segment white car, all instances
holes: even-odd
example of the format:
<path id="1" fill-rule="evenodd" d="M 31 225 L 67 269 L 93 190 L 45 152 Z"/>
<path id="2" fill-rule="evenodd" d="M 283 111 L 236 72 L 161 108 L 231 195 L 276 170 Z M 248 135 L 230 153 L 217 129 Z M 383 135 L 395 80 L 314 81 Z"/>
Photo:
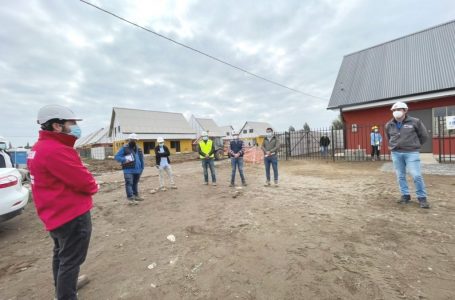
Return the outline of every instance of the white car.
<path id="1" fill-rule="evenodd" d="M 29 196 L 29 191 L 26 187 L 22 186 L 22 175 L 17 169 L 13 168 L 0 168 L 0 222 L 8 220 L 20 214 L 28 202 Z"/>

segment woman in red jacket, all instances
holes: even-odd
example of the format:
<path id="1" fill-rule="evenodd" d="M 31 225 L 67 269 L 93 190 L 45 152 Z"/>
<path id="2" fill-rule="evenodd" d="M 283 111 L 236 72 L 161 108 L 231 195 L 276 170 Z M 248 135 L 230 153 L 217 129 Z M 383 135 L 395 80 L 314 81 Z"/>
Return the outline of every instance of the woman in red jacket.
<path id="1" fill-rule="evenodd" d="M 92 229 L 90 211 L 93 205 L 92 197 L 98 190 L 98 186 L 92 174 L 84 167 L 74 146 L 81 133 L 76 121 L 80 121 L 69 108 L 58 105 L 48 105 L 41 108 L 38 113 L 38 122 L 41 126 L 38 142 L 34 146 L 28 156 L 28 167 L 30 171 L 33 197 L 37 213 L 54 242 L 53 259 L 53 271 L 56 294 L 57 299 L 77 299 L 77 286 L 80 266 L 85 260 L 89 244 Z"/>

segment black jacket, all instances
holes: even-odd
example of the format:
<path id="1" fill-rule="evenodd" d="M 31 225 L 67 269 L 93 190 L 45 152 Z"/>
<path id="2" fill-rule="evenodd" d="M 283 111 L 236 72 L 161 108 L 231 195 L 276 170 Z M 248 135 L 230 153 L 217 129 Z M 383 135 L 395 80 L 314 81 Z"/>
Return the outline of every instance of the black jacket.
<path id="1" fill-rule="evenodd" d="M 0 168 L 6 168 L 6 163 L 3 155 L 0 155 Z M 6 155 L 10 157 L 10 161 L 11 161 L 11 155 L 6 151 L 4 151 L 4 153 L 8 154 Z"/>
<path id="2" fill-rule="evenodd" d="M 159 145 L 155 147 L 154 152 L 155 150 L 156 165 L 160 165 L 161 158 L 166 158 L 169 164 L 171 163 L 170 160 L 169 156 L 171 155 L 169 150 L 168 147 L 164 145 L 163 147 L 164 151 L 164 153 L 160 153 L 159 150 L 160 150 L 160 146 Z"/>
<path id="3" fill-rule="evenodd" d="M 329 137 L 325 136 L 322 136 L 320 139 L 320 146 L 324 147 L 328 147 L 330 145 L 330 141 Z"/>

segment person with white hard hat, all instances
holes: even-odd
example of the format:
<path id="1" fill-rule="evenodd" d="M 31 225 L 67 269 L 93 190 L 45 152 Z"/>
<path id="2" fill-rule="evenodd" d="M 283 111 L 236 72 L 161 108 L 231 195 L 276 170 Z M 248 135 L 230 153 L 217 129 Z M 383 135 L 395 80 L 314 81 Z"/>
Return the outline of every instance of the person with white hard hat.
<path id="1" fill-rule="evenodd" d="M 215 147 L 213 141 L 209 137 L 207 132 L 202 132 L 201 136 L 202 140 L 198 144 L 198 151 L 202 164 L 204 176 L 204 184 L 208 186 L 208 169 L 210 168 L 211 175 L 212 181 L 212 185 L 215 186 L 217 185 L 216 180 L 216 174 L 214 162 L 215 154 Z"/>
<path id="2" fill-rule="evenodd" d="M 116 154 L 114 158 L 119 162 L 120 162 L 123 170 L 125 183 L 125 188 L 127 197 L 127 201 L 128 205 L 136 205 L 139 203 L 136 201 L 143 201 L 144 199 L 139 195 L 139 191 L 138 186 L 141 175 L 144 169 L 144 157 L 142 149 L 137 145 L 138 138 L 137 134 L 131 133 L 128 137 L 128 141 Z"/>
<path id="3" fill-rule="evenodd" d="M 245 149 L 244 142 L 239 139 L 239 133 L 236 131 L 232 131 L 233 140 L 230 141 L 228 152 L 231 159 L 231 163 L 232 171 L 231 178 L 230 187 L 235 187 L 235 181 L 236 169 L 238 168 L 242 183 L 243 186 L 247 186 L 246 180 L 244 174 L 244 168 L 243 157 Z"/>
<path id="4" fill-rule="evenodd" d="M 8 148 L 7 141 L 7 140 L 2 137 L 0 137 L 0 168 L 13 168 L 13 164 L 12 163 L 10 154 L 7 151 L 7 146 Z"/>
<path id="5" fill-rule="evenodd" d="M 90 211 L 93 206 L 92 196 L 100 189 L 92 175 L 83 164 L 78 154 L 74 148 L 74 144 L 82 133 L 76 121 L 82 121 L 69 108 L 59 105 L 46 105 L 39 110 L 37 123 L 41 126 L 38 140 L 29 153 L 27 164 L 30 171 L 32 192 L 36 211 L 53 240 L 54 245 L 52 262 L 55 292 L 55 298 L 60 300 L 67 299 L 77 299 L 77 288 L 88 281 L 88 277 L 84 275 L 78 278 L 81 264 L 85 261 L 89 245 L 92 228 Z"/>
<path id="6" fill-rule="evenodd" d="M 429 138 L 427 130 L 422 121 L 407 114 L 408 110 L 407 104 L 402 102 L 396 102 L 391 108 L 393 117 L 386 125 L 385 129 L 388 142 L 388 147 L 391 152 L 392 159 L 396 174 L 401 196 L 397 203 L 406 204 L 410 202 L 411 198 L 406 177 L 406 170 L 409 172 L 413 179 L 415 186 L 417 199 L 421 208 L 429 208 L 430 206 L 427 200 L 427 194 L 425 184 L 421 173 L 420 152 L 421 147 Z"/>
<path id="7" fill-rule="evenodd" d="M 158 137 L 157 140 L 158 145 L 154 148 L 156 161 L 156 166 L 159 171 L 159 176 L 160 190 L 165 192 L 166 188 L 164 182 L 164 173 L 166 172 L 169 178 L 171 185 L 171 189 L 176 189 L 177 187 L 175 184 L 172 171 L 170 157 L 170 153 L 169 148 L 165 145 L 165 141 L 162 137 Z"/>

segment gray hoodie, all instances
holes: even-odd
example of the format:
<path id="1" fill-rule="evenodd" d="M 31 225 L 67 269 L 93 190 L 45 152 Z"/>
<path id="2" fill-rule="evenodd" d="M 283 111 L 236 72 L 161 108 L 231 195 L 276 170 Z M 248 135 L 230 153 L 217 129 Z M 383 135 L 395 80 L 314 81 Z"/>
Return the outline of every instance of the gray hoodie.
<path id="1" fill-rule="evenodd" d="M 422 121 L 419 119 L 407 115 L 403 121 L 400 129 L 397 127 L 398 123 L 394 118 L 389 121 L 385 126 L 385 130 L 388 141 L 388 146 L 390 151 L 407 152 L 412 152 L 419 151 L 422 145 L 427 141 L 429 137 L 426 129 Z"/>

